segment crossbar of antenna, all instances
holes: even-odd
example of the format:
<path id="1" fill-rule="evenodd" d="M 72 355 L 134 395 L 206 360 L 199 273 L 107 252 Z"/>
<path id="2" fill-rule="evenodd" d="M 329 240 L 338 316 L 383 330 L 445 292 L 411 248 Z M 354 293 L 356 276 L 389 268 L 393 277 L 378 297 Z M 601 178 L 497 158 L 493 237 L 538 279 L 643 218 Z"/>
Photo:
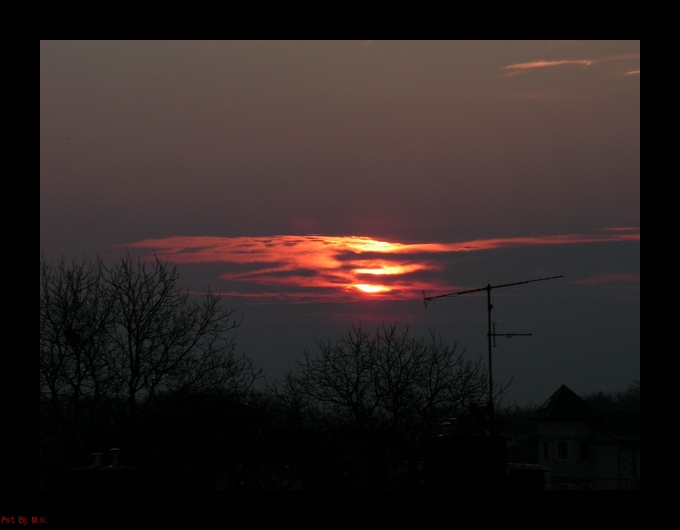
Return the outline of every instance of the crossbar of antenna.
<path id="1" fill-rule="evenodd" d="M 467 290 L 451 293 L 433 296 L 425 297 L 425 301 L 430 301 L 436 299 L 444 297 L 447 297 L 459 295 L 475 292 L 487 290 L 487 287 L 483 287 L 485 288 L 482 288 Z"/>
<path id="2" fill-rule="evenodd" d="M 563 274 L 558 276 L 554 276 L 530 280 L 519 282 L 504 284 L 496 285 L 488 285 L 485 287 L 480 288 L 461 291 L 428 297 L 424 297 L 425 302 L 440 298 L 460 295 L 475 292 L 487 291 L 492 289 L 497 288 L 519 285 L 540 281 L 559 278 L 563 277 Z"/>

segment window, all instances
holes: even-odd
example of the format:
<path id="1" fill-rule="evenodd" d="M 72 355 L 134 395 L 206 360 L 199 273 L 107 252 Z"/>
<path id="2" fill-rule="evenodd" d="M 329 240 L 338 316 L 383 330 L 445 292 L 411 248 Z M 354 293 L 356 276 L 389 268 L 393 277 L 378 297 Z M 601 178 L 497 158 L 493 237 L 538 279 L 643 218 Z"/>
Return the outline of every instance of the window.
<path id="1" fill-rule="evenodd" d="M 557 459 L 560 460 L 569 460 L 568 442 L 564 441 L 558 441 L 556 446 L 557 450 Z"/>
<path id="2" fill-rule="evenodd" d="M 543 442 L 543 459 L 549 459 L 549 443 L 547 442 Z"/>
<path id="3" fill-rule="evenodd" d="M 583 441 L 579 443 L 579 457 L 582 459 L 589 459 L 590 457 L 590 446 L 589 442 L 585 441 Z"/>

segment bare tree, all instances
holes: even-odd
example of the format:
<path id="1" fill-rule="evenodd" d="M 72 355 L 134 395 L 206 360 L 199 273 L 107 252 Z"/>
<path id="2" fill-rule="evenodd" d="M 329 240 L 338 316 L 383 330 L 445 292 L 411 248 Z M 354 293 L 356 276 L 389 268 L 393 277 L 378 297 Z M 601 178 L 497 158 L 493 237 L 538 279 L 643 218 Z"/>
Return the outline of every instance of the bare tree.
<path id="1" fill-rule="evenodd" d="M 107 367 L 109 342 L 107 337 L 112 313 L 110 300 L 104 293 L 104 286 L 100 279 L 101 269 L 99 263 L 93 264 L 89 261 L 77 262 L 68 265 L 62 260 L 54 267 L 41 258 L 40 269 L 40 381 L 41 405 L 41 443 L 46 443 L 51 439 L 58 440 L 61 453 L 67 458 L 77 451 L 78 440 L 82 425 L 91 423 L 111 381 Z"/>
<path id="2" fill-rule="evenodd" d="M 40 271 L 40 367 L 41 406 L 50 412 L 50 421 L 41 425 L 44 436 L 55 435 L 60 437 L 64 456 L 72 456 L 82 441 L 84 425 L 98 422 L 102 428 L 115 424 L 130 431 L 142 419 L 146 411 L 158 403 L 193 393 L 220 392 L 243 397 L 260 376 L 247 358 L 235 355 L 235 338 L 232 331 L 241 323 L 234 310 L 223 308 L 221 297 L 208 291 L 201 301 L 179 288 L 177 271 L 157 259 L 147 262 L 128 254 L 111 267 L 106 267 L 102 260 L 49 263 L 41 256 Z"/>
<path id="3" fill-rule="evenodd" d="M 442 419 L 454 415 L 466 415 L 471 402 L 482 401 L 486 390 L 486 373 L 480 358 L 469 358 L 455 344 L 449 345 L 433 332 L 426 338 L 411 336 L 408 328 L 400 332 L 395 325 L 389 327 L 384 325 L 373 335 L 358 326 L 353 326 L 336 342 L 320 342 L 317 355 L 306 350 L 295 371 L 288 372 L 277 394 L 297 411 L 314 409 L 319 410 L 339 424 L 351 424 L 363 428 L 380 428 L 394 431 L 419 429 L 428 432 Z"/>
<path id="4" fill-rule="evenodd" d="M 440 432 L 442 422 L 451 417 L 461 418 L 461 428 L 468 417 L 471 406 L 485 399 L 487 392 L 486 372 L 480 356 L 470 358 L 454 344 L 448 344 L 432 331 L 427 337 L 411 336 L 409 329 L 383 325 L 373 333 L 354 325 L 336 342 L 320 341 L 316 352 L 305 351 L 298 363 L 272 390 L 285 406 L 295 445 L 304 448 L 296 455 L 304 488 L 344 488 L 393 489 L 419 487 L 425 439 Z M 478 420 L 469 418 L 470 427 L 478 428 Z"/>

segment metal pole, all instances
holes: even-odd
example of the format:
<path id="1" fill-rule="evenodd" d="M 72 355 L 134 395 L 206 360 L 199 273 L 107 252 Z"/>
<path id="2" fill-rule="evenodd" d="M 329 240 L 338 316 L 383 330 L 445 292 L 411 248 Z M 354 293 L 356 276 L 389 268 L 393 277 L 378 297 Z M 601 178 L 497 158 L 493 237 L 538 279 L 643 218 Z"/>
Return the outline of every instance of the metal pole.
<path id="1" fill-rule="evenodd" d="M 519 285 L 563 277 L 563 275 L 559 275 L 506 284 L 494 285 L 489 284 L 485 287 L 460 291 L 434 296 L 427 297 L 424 290 L 422 291 L 425 308 L 427 308 L 427 302 L 440 298 L 446 297 L 457 296 L 469 293 L 479 292 L 485 290 L 487 291 L 488 327 L 488 353 L 489 375 L 489 393 L 488 412 L 490 417 L 494 415 L 493 392 L 492 363 L 492 336 L 495 337 L 495 332 L 492 332 L 492 325 L 491 316 L 492 306 L 490 298 L 491 289 Z"/>
<path id="2" fill-rule="evenodd" d="M 486 288 L 487 292 L 488 320 L 488 355 L 489 377 L 489 402 L 488 409 L 490 418 L 494 412 L 493 397 L 493 389 L 492 366 L 492 321 L 491 316 L 492 306 L 490 298 L 491 286 L 489 283 Z"/>

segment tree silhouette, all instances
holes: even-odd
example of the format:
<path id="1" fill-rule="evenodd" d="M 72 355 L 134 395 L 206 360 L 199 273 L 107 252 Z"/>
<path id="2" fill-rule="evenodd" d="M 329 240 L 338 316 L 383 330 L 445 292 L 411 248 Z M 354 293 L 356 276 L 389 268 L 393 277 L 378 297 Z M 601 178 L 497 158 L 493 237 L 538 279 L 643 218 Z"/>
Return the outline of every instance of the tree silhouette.
<path id="1" fill-rule="evenodd" d="M 583 396 L 583 399 L 593 406 L 596 409 L 601 411 L 608 410 L 640 410 L 640 381 L 636 380 L 628 385 L 627 389 L 622 391 L 611 393 L 600 391 L 589 393 Z"/>
<path id="2" fill-rule="evenodd" d="M 235 339 L 233 331 L 241 323 L 234 310 L 223 308 L 221 297 L 208 291 L 200 301 L 178 287 L 178 272 L 157 259 L 147 262 L 128 254 L 108 268 L 101 259 L 68 262 L 63 258 L 54 265 L 40 256 L 40 376 L 41 412 L 41 451 L 44 457 L 58 457 L 63 464 L 74 465 L 97 444 L 133 442 L 136 430 L 154 407 L 166 406 L 189 395 L 217 392 L 237 398 L 245 396 L 260 375 L 247 358 L 235 355 Z"/>
<path id="3" fill-rule="evenodd" d="M 486 374 L 480 358 L 469 358 L 455 344 L 449 345 L 433 332 L 426 338 L 411 336 L 408 328 L 401 331 L 395 326 L 382 325 L 374 335 L 358 326 L 353 326 L 336 342 L 320 342 L 318 352 L 305 351 L 295 370 L 289 371 L 273 391 L 286 406 L 291 417 L 301 430 L 311 426 L 331 433 L 321 441 L 315 440 L 307 458 L 318 455 L 318 459 L 304 466 L 318 475 L 323 467 L 331 468 L 333 487 L 352 487 L 375 488 L 390 487 L 413 478 L 414 469 L 405 469 L 405 465 L 415 465 L 419 444 L 423 437 L 438 434 L 442 421 L 453 416 L 463 418 L 469 416 L 470 405 L 484 400 L 487 392 Z M 315 477 L 316 483 L 330 488 L 328 478 Z"/>
<path id="4" fill-rule="evenodd" d="M 336 422 L 364 427 L 381 427 L 393 430 L 418 426 L 429 428 L 450 415 L 465 415 L 471 402 L 483 401 L 486 386 L 485 371 L 480 358 L 468 359 L 464 350 L 459 351 L 457 344 L 449 345 L 434 333 L 426 338 L 411 336 L 408 328 L 400 332 L 396 326 L 383 326 L 373 335 L 359 326 L 353 326 L 336 342 L 320 342 L 318 354 L 305 351 L 295 370 L 287 372 L 279 396 L 298 409 L 306 406 L 328 413 Z"/>

